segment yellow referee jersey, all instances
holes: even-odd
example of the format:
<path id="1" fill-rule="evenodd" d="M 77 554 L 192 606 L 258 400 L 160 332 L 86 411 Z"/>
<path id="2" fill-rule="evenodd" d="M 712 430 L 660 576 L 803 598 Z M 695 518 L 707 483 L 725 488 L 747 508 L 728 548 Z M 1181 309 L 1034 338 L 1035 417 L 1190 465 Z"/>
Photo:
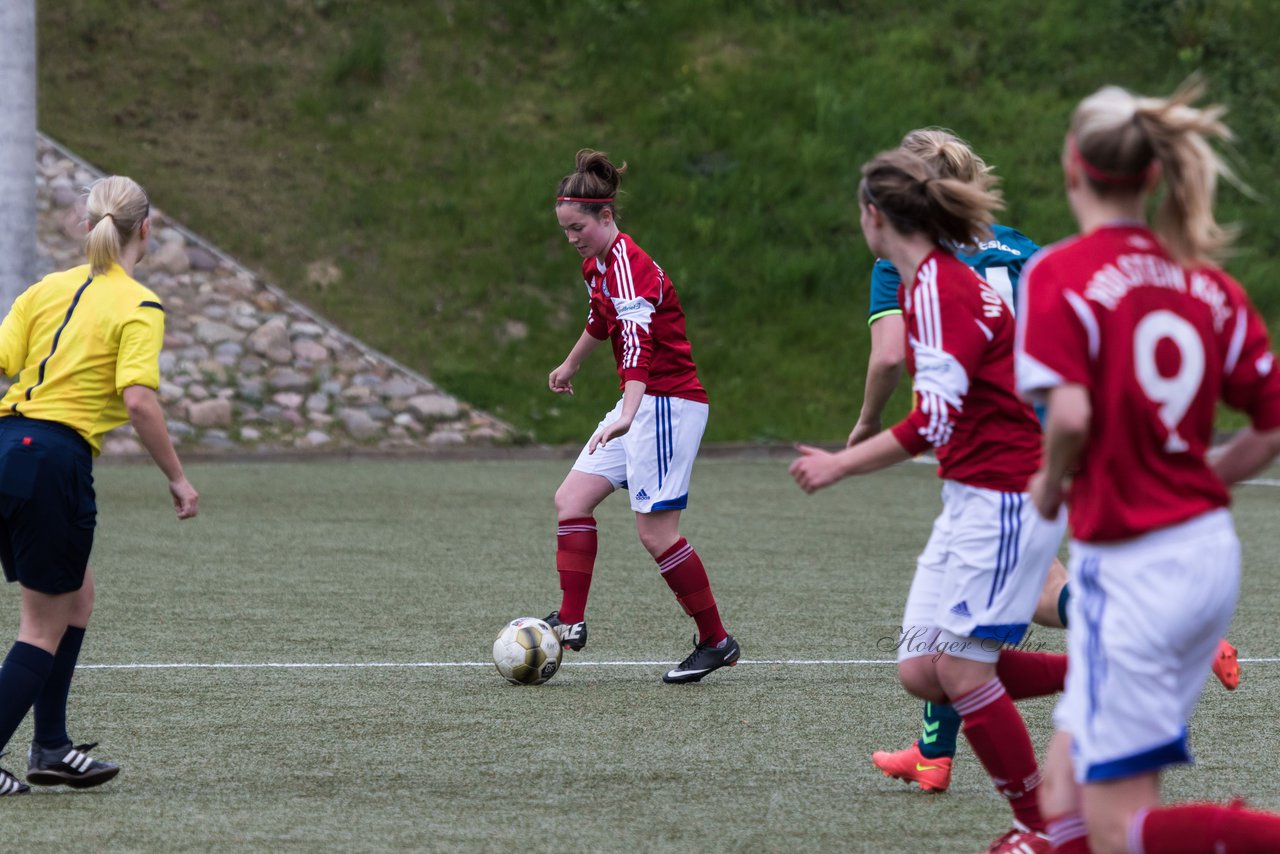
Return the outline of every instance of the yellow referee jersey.
<path id="1" fill-rule="evenodd" d="M 6 376 L 17 377 L 0 402 L 0 417 L 16 415 L 61 423 L 76 430 L 91 446 L 95 457 L 101 450 L 101 435 L 129 420 L 121 395 L 124 389 L 134 384 L 159 389 L 159 357 L 164 335 L 164 309 L 154 293 L 130 277 L 118 264 L 105 273 L 90 277 L 88 264 L 51 275 L 28 288 L 16 301 L 0 327 L 0 368 Z"/>

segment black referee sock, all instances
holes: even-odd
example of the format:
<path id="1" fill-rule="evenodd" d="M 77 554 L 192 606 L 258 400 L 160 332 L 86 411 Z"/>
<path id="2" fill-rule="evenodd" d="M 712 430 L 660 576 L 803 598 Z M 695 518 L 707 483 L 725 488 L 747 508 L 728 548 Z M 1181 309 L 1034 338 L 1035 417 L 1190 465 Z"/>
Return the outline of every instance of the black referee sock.
<path id="1" fill-rule="evenodd" d="M 0 749 L 7 744 L 39 694 L 53 667 L 55 656 L 37 647 L 20 641 L 13 645 L 0 669 Z"/>
<path id="2" fill-rule="evenodd" d="M 68 626 L 58 647 L 49 676 L 34 703 L 34 742 L 43 748 L 49 749 L 61 747 L 70 743 L 66 725 L 66 713 L 69 690 L 85 633 L 84 627 Z"/>

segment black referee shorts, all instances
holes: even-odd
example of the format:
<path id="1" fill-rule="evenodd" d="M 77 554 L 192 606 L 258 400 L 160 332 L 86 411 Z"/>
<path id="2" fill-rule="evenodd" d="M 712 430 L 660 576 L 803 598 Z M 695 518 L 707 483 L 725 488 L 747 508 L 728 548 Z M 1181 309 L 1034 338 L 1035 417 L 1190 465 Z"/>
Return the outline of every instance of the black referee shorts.
<path id="1" fill-rule="evenodd" d="M 58 594 L 79 590 L 83 583 L 96 527 L 96 505 L 92 474 L 92 454 L 89 444 L 73 429 L 58 423 L 15 416 L 0 417 L 0 557 L 6 580 L 45 594 Z"/>

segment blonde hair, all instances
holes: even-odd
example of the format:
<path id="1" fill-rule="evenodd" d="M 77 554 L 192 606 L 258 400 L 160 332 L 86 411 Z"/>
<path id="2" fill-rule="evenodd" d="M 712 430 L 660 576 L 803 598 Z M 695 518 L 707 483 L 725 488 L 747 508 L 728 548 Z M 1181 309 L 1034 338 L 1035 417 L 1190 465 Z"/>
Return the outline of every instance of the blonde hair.
<path id="1" fill-rule="evenodd" d="M 919 156 L 932 166 L 940 177 L 953 178 L 968 183 L 974 183 L 991 174 L 992 169 L 972 148 L 970 144 L 949 130 L 938 127 L 928 127 L 909 131 L 901 141 L 900 147 Z"/>
<path id="2" fill-rule="evenodd" d="M 620 167 L 614 165 L 605 152 L 588 149 L 580 149 L 575 156 L 575 170 L 560 181 L 557 191 L 557 207 L 562 204 L 575 204 L 597 218 L 606 207 L 617 211 L 614 201 L 620 187 L 621 175 L 628 169 L 625 160 Z M 580 202 L 560 201 L 565 198 L 600 200 L 600 202 Z"/>
<path id="3" fill-rule="evenodd" d="M 118 259 L 124 246 L 139 230 L 149 214 L 149 200 L 143 188 L 130 178 L 123 176 L 112 176 L 98 179 L 88 188 L 86 208 L 90 229 L 86 241 L 86 252 L 91 268 L 91 275 L 96 275 L 107 271 Z"/>
<path id="4" fill-rule="evenodd" d="M 1167 186 L 1156 212 L 1154 228 L 1175 257 L 1183 261 L 1201 261 L 1223 256 L 1238 230 L 1219 225 L 1214 218 L 1213 205 L 1219 175 L 1241 185 L 1231 169 L 1210 144 L 1211 137 L 1229 141 L 1234 135 L 1221 120 L 1226 108 L 1219 105 L 1198 108 L 1192 105 L 1206 90 L 1200 78 L 1189 78 L 1168 98 L 1142 97 L 1116 86 L 1104 87 L 1082 101 L 1073 113 L 1068 136 L 1084 166 L 1085 177 L 1093 191 L 1101 196 L 1144 192 L 1149 171 L 1158 162 Z"/>
<path id="5" fill-rule="evenodd" d="M 923 158 L 903 148 L 880 153 L 863 166 L 859 194 L 863 204 L 874 206 L 884 214 L 896 230 L 904 234 L 923 233 L 936 243 L 948 242 L 955 246 L 971 246 L 975 238 L 990 234 L 990 227 L 995 221 L 994 212 L 1003 208 L 1003 201 L 994 176 L 983 174 L 969 182 L 943 176 Z"/>

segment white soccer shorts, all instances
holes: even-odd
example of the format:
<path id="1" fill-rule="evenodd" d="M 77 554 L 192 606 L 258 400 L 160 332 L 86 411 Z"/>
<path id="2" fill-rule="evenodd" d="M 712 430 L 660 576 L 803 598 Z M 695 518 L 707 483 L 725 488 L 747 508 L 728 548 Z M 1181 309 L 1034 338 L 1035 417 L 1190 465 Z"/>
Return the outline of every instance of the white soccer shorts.
<path id="1" fill-rule="evenodd" d="M 1035 509 L 1027 493 L 1003 493 L 946 480 L 942 490 L 943 510 L 935 521 L 930 539 L 917 561 L 917 568 L 909 593 L 897 649 L 898 660 L 942 653 L 976 661 L 995 662 L 1003 646 L 1021 642 L 1033 616 L 1048 570 L 1060 546 L 1066 525 L 1065 512 L 1055 521 L 1044 520 Z"/>
<path id="2" fill-rule="evenodd" d="M 706 403 L 671 397 L 661 397 L 645 394 L 628 433 L 589 453 L 585 445 L 573 466 L 573 470 L 605 477 L 616 488 L 629 489 L 631 508 L 638 513 L 685 509 L 687 502 L 689 485 L 692 469 L 708 419 L 709 408 Z M 622 405 L 621 399 L 598 425 L 594 434 L 620 416 Z"/>
<path id="3" fill-rule="evenodd" d="M 1214 652 L 1229 626 L 1239 592 L 1240 548 L 1228 510 L 1215 510 L 1183 523 L 1117 544 L 1098 545 L 1072 541 L 1069 577 L 1072 592 L 1069 608 L 1068 653 L 1070 662 L 1065 691 L 1054 712 L 1055 727 L 1072 735 L 1076 782 L 1088 783 L 1125 778 L 1192 761 L 1186 738 L 1189 721 L 1211 668 Z"/>

